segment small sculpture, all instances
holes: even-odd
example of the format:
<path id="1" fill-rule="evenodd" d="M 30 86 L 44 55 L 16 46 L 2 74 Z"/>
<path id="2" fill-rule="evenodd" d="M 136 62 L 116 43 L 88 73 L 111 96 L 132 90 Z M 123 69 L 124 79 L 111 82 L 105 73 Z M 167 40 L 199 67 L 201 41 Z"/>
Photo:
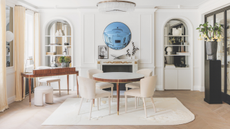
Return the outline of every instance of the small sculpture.
<path id="1" fill-rule="evenodd" d="M 132 42 L 133 47 L 132 56 L 134 56 L 137 50 L 138 52 L 139 48 L 136 48 L 134 44 L 134 42 Z"/>
<path id="2" fill-rule="evenodd" d="M 129 49 L 125 52 L 127 52 L 126 56 L 130 57 L 132 55 L 129 53 Z"/>

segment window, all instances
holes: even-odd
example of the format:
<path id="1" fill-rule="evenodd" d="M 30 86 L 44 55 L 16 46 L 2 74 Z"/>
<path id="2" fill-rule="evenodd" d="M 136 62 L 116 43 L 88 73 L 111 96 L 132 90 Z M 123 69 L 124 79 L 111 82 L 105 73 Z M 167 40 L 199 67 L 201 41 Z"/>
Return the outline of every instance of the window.
<path id="1" fill-rule="evenodd" d="M 6 42 L 6 67 L 10 67 L 13 66 L 13 40 L 14 39 L 10 38 L 10 41 Z M 9 33 L 11 33 L 12 35 L 13 31 L 13 8 L 9 6 L 6 6 L 6 26 L 7 36 L 9 31 Z M 10 34 L 8 35 L 11 37 L 13 36 L 10 36 Z"/>
<path id="2" fill-rule="evenodd" d="M 25 22 L 26 22 L 25 25 L 25 54 L 24 58 L 25 56 L 25 61 L 28 57 L 32 57 L 34 61 L 34 12 L 33 12 L 29 10 L 26 11 Z"/>

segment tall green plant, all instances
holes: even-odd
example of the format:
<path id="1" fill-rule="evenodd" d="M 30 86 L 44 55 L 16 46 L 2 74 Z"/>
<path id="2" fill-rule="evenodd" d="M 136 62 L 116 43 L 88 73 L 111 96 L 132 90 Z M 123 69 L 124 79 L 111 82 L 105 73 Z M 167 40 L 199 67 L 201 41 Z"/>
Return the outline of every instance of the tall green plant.
<path id="1" fill-rule="evenodd" d="M 217 42 L 221 41 L 222 37 L 223 38 L 221 34 L 222 33 L 222 29 L 220 24 L 216 23 L 214 26 L 208 25 L 208 22 L 207 22 L 203 24 L 200 24 L 198 28 L 196 29 L 200 32 L 199 37 L 198 41 L 199 40 L 203 40 L 203 37 L 205 41 L 219 41 Z"/>

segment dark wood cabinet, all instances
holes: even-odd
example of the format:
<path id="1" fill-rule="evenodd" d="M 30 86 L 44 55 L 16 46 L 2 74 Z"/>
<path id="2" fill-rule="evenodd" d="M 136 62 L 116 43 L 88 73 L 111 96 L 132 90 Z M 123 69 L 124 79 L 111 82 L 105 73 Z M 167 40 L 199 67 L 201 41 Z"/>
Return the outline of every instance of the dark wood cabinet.
<path id="1" fill-rule="evenodd" d="M 205 101 L 210 104 L 220 104 L 222 103 L 221 84 L 221 61 L 219 60 L 214 60 L 216 61 L 210 60 L 206 60 L 205 65 L 205 97 L 204 101 Z"/>

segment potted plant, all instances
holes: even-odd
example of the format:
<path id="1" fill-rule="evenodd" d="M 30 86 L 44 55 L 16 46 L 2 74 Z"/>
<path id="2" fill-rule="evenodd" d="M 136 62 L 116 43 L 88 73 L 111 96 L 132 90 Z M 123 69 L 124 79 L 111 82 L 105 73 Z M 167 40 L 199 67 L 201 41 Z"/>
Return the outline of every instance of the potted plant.
<path id="1" fill-rule="evenodd" d="M 222 29 L 221 25 L 216 23 L 214 26 L 208 25 L 208 22 L 207 22 L 203 24 L 200 24 L 198 28 L 196 29 L 200 32 L 199 37 L 198 41 L 199 40 L 203 40 L 203 38 L 206 42 L 206 52 L 208 56 L 208 60 L 216 60 L 217 44 L 217 42 L 221 41 L 222 37 L 223 38 L 221 34 L 222 30 Z"/>
<path id="2" fill-rule="evenodd" d="M 60 65 L 63 67 L 69 67 L 69 63 L 71 62 L 71 57 L 69 56 L 62 56 L 58 58 L 58 62 L 62 64 Z"/>

